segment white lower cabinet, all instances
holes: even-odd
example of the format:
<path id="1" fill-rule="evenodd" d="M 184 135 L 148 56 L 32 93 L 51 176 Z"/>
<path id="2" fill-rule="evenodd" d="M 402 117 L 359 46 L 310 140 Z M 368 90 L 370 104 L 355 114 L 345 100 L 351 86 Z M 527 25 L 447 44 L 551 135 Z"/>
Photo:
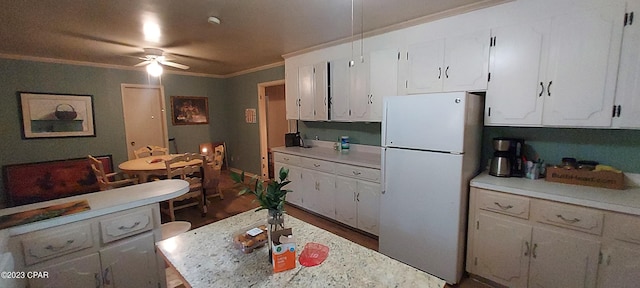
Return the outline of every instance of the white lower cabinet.
<path id="1" fill-rule="evenodd" d="M 509 287 L 633 287 L 638 281 L 637 269 L 640 262 L 637 257 L 628 257 L 630 250 L 640 256 L 640 244 L 635 250 L 625 246 L 607 245 L 607 232 L 603 233 L 603 211 L 596 209 L 490 191 L 471 187 L 467 258 L 467 272 Z M 616 266 L 610 268 L 604 267 L 603 256 L 620 261 Z M 628 282 L 630 286 L 620 285 Z M 605 223 L 605 232 L 609 223 Z M 528 214 L 530 206 L 532 213 Z M 554 217 L 548 217 L 552 212 Z"/>
<path id="2" fill-rule="evenodd" d="M 48 273 L 46 278 L 31 278 L 27 280 L 29 287 L 101 287 L 106 288 L 129 287 L 146 287 L 151 288 L 164 287 L 164 267 L 158 264 L 163 262 L 156 253 L 155 243 L 159 238 L 160 217 L 158 203 L 76 222 L 11 237 L 9 241 L 9 248 L 15 258 L 16 271 Z"/>
<path id="3" fill-rule="evenodd" d="M 274 152 L 274 167 L 278 172 L 281 167 L 289 168 L 288 180 L 293 181 L 285 187 L 293 191 L 287 195 L 287 202 L 350 226 L 378 236 L 379 219 L 378 215 L 379 211 L 380 177 L 380 170 L 376 169 L 338 163 L 306 157 Z"/>
<path id="4" fill-rule="evenodd" d="M 640 282 L 640 217 L 616 213 L 607 213 L 605 224 L 604 241 L 602 249 L 602 261 L 598 276 L 598 287 L 637 287 Z"/>
<path id="5" fill-rule="evenodd" d="M 335 220 L 373 234 L 377 235 L 379 224 L 378 212 L 380 184 L 348 178 L 347 177 L 337 176 L 336 181 L 335 204 Z"/>
<path id="6" fill-rule="evenodd" d="M 48 278 L 35 278 L 29 279 L 29 283 L 30 287 L 63 287 L 74 288 L 97 287 L 102 287 L 102 271 L 100 263 L 100 257 L 98 253 L 94 253 L 89 255 L 49 266 L 48 266 L 40 270 L 43 272 L 47 272 Z"/>

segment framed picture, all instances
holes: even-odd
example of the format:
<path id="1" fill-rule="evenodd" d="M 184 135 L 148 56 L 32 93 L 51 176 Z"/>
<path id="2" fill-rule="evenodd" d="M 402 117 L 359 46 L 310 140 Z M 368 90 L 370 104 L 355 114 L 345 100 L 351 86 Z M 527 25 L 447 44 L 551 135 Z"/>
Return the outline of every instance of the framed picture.
<path id="1" fill-rule="evenodd" d="M 208 106 L 208 97 L 175 96 L 171 96 L 172 121 L 173 125 L 186 125 L 207 124 L 209 123 Z"/>
<path id="2" fill-rule="evenodd" d="M 25 92 L 18 92 L 20 106 L 22 125 L 22 139 L 61 137 L 95 137 L 93 101 L 92 95 L 56 94 Z"/>

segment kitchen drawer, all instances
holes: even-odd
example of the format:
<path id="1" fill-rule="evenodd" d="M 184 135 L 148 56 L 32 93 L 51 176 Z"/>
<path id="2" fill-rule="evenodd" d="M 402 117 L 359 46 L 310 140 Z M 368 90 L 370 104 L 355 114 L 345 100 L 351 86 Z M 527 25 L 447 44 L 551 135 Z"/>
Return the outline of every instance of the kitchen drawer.
<path id="1" fill-rule="evenodd" d="M 530 199 L 525 197 L 501 193 L 492 192 L 484 190 L 481 191 L 477 190 L 477 204 L 479 209 L 491 211 L 516 217 L 524 219 L 529 219 L 530 203 Z"/>
<path id="2" fill-rule="evenodd" d="M 151 230 L 153 227 L 152 209 L 146 209 L 144 210 L 130 213 L 106 219 L 100 221 L 101 232 L 103 243 L 107 243 L 130 236 Z"/>
<path id="3" fill-rule="evenodd" d="M 299 166 L 301 161 L 299 156 L 292 155 L 279 153 L 273 153 L 274 161 L 275 162 Z"/>
<path id="4" fill-rule="evenodd" d="M 21 240 L 24 252 L 25 265 L 30 265 L 41 262 L 48 259 L 71 253 L 72 252 L 91 247 L 95 244 L 92 237 L 91 228 L 89 223 L 84 224 L 71 227 L 49 229 L 41 232 L 37 232 L 31 236 L 27 236 Z"/>
<path id="5" fill-rule="evenodd" d="M 342 164 L 337 164 L 336 169 L 337 174 L 343 176 L 361 179 L 378 183 L 380 182 L 381 173 L 379 169 L 368 168 L 350 165 Z"/>
<path id="6" fill-rule="evenodd" d="M 327 161 L 310 158 L 302 157 L 301 160 L 302 167 L 315 170 L 320 171 L 331 173 L 335 172 L 335 164 L 337 163 Z"/>
<path id="7" fill-rule="evenodd" d="M 572 229 L 596 235 L 602 235 L 604 214 L 603 212 L 598 210 L 566 204 L 541 200 L 535 200 L 533 206 L 535 221 L 556 226 Z"/>
<path id="8" fill-rule="evenodd" d="M 605 236 L 618 240 L 637 244 L 640 244 L 640 217 L 631 215 L 615 213 L 610 212 L 606 214 L 605 226 Z"/>

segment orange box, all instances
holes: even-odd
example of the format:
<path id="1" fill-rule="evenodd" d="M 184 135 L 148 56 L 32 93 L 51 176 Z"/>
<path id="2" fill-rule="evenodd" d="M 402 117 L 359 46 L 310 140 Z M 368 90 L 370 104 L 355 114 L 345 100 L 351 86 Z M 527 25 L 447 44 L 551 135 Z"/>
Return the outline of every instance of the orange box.
<path id="1" fill-rule="evenodd" d="M 589 171 L 574 169 L 568 169 L 553 167 L 547 167 L 545 180 L 552 182 L 598 187 L 622 190 L 625 189 L 624 178 L 624 174 L 610 171 Z"/>
<path id="2" fill-rule="evenodd" d="M 296 246 L 295 241 L 293 237 L 291 228 L 285 228 L 287 229 L 272 232 L 271 237 L 273 271 L 276 273 L 296 268 Z"/>

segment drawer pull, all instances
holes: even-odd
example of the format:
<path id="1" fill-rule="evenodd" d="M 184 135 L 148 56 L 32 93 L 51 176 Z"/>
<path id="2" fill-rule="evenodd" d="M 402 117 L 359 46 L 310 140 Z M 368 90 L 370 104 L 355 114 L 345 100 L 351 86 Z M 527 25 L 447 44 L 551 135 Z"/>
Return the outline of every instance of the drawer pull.
<path id="1" fill-rule="evenodd" d="M 50 251 L 55 252 L 59 251 L 67 247 L 75 242 L 75 240 L 67 240 L 65 244 L 61 246 L 57 246 L 49 245 L 45 247 L 45 249 Z"/>
<path id="2" fill-rule="evenodd" d="M 580 221 L 580 219 L 576 218 L 572 219 L 568 219 L 564 217 L 560 214 L 557 214 L 556 216 L 565 222 L 569 223 L 571 224 L 576 223 Z"/>
<path id="3" fill-rule="evenodd" d="M 291 159 L 284 157 L 286 158 L 282 158 L 286 161 L 289 161 Z"/>
<path id="4" fill-rule="evenodd" d="M 136 222 L 132 225 L 128 227 L 122 226 L 118 227 L 119 230 L 129 230 L 134 228 L 140 224 L 139 220 L 138 222 Z"/>
<path id="5" fill-rule="evenodd" d="M 315 166 L 313 167 L 317 167 L 315 168 L 322 166 L 319 164 L 314 164 L 316 163 L 312 164 Z"/>
<path id="6" fill-rule="evenodd" d="M 494 202 L 495 206 L 496 205 L 503 210 L 507 210 L 513 208 L 513 206 L 511 205 L 507 205 L 505 206 L 501 204 L 498 202 Z"/>
<path id="7" fill-rule="evenodd" d="M 352 171 L 353 174 L 357 176 L 362 174 L 360 173 L 362 172 L 357 171 Z"/>

